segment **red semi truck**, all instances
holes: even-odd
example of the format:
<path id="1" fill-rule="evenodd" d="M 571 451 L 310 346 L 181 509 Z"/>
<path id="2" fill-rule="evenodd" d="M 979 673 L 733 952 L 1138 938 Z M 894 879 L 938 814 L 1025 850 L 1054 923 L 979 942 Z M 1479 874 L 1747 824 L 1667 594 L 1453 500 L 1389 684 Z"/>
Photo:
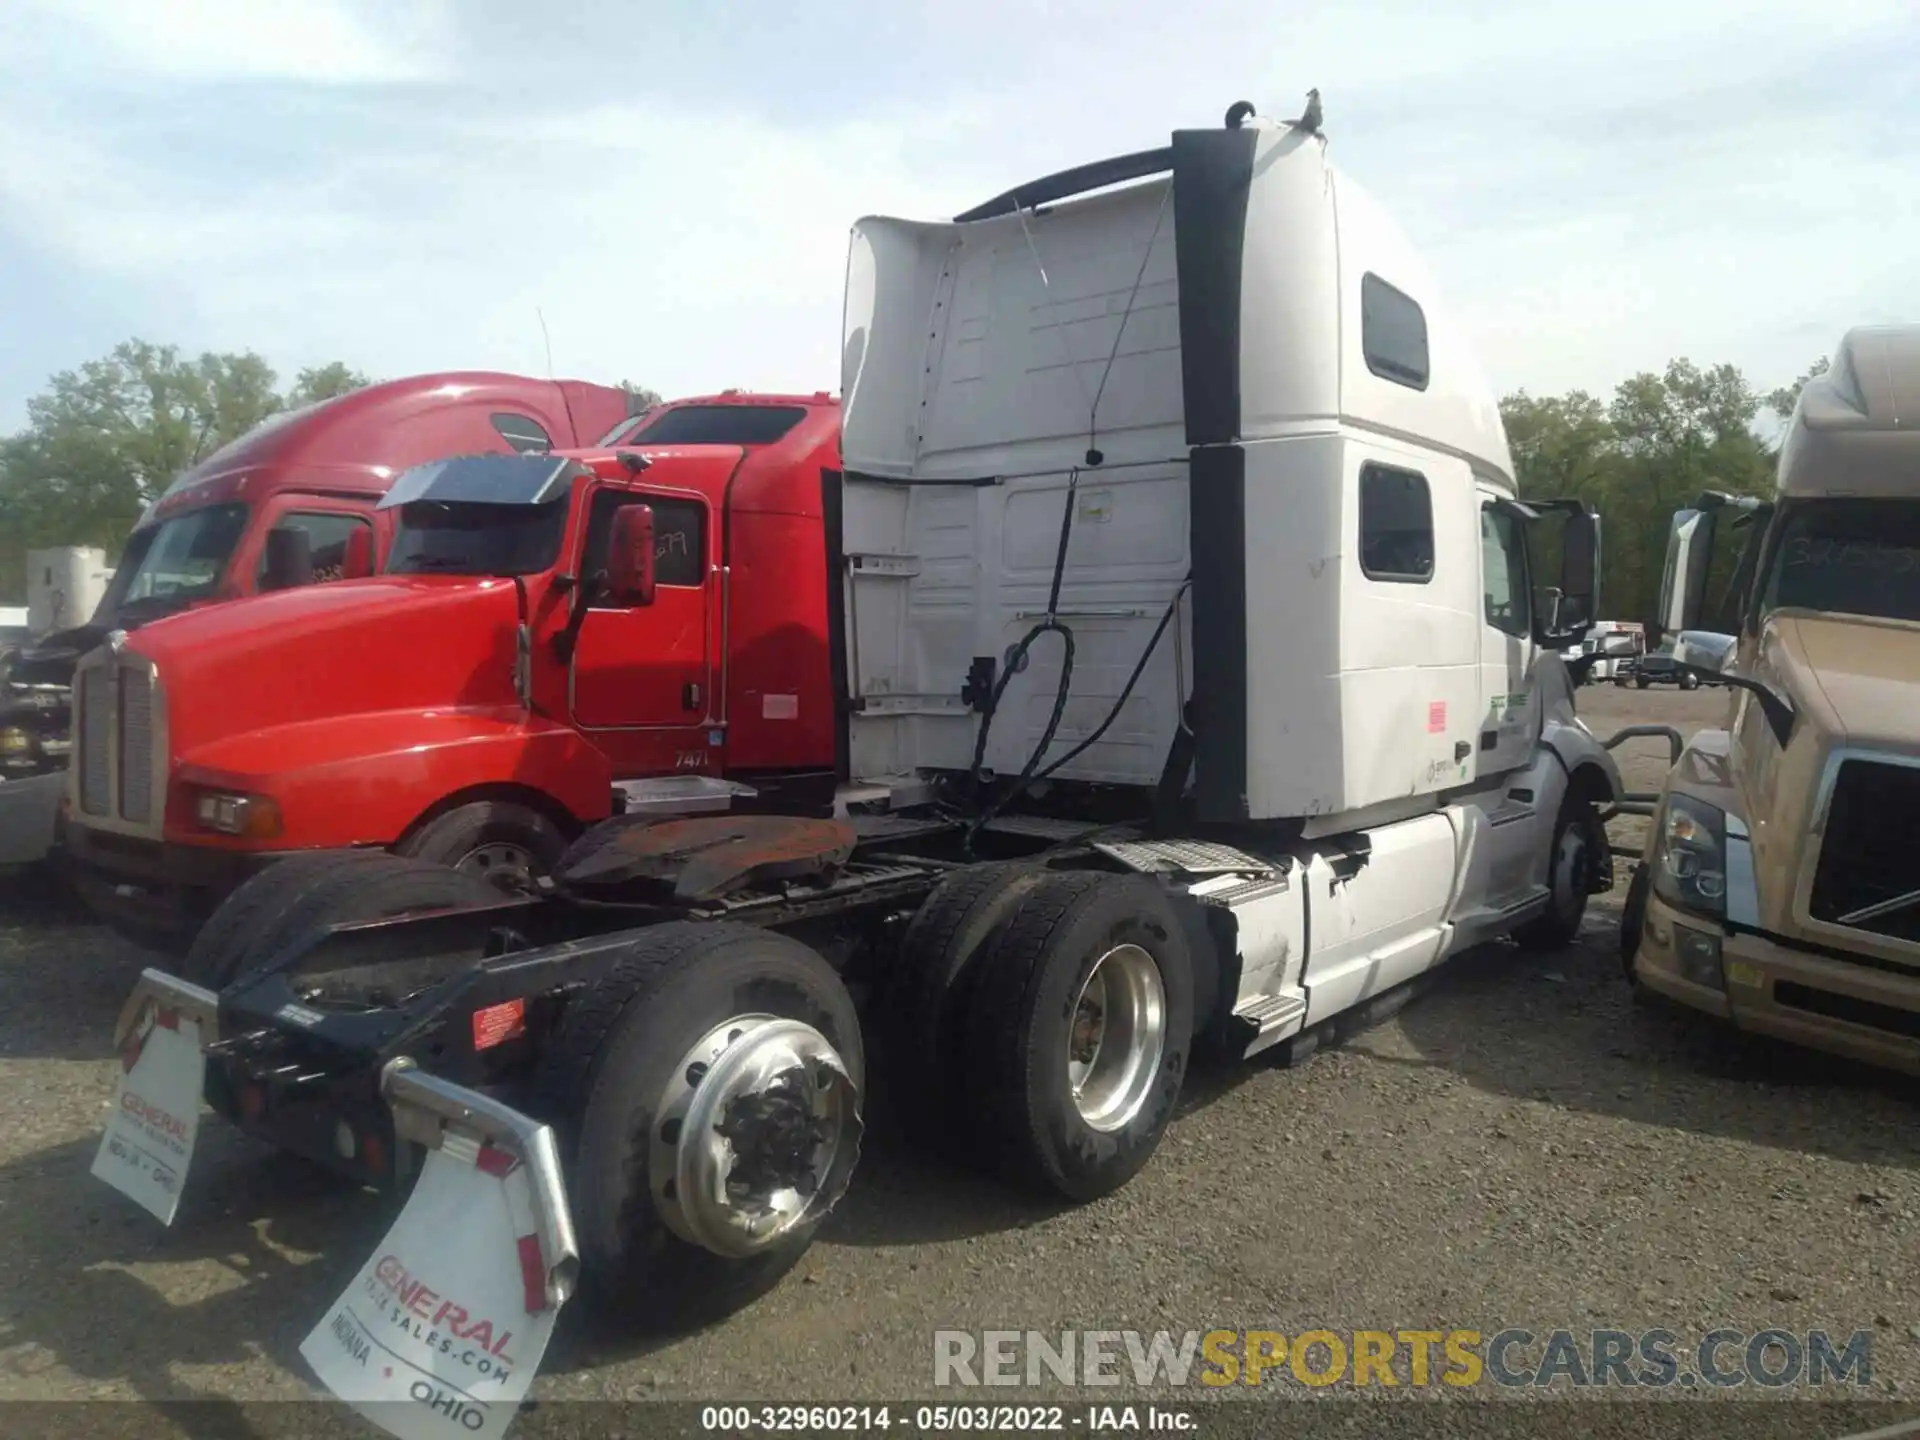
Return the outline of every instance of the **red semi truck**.
<path id="1" fill-rule="evenodd" d="M 826 641 L 821 472 L 837 464 L 838 404 L 830 397 L 727 394 L 663 406 L 612 432 L 621 449 L 470 456 L 420 465 L 394 480 L 371 514 L 386 559 L 379 573 L 185 614 L 115 637 L 83 661 L 76 676 L 77 739 L 64 810 L 65 859 L 81 893 L 110 924 L 148 945 L 176 950 L 223 897 L 262 864 L 294 852 L 380 847 L 514 883 L 546 872 L 578 832 L 620 808 L 707 809 L 750 791 L 792 803 L 811 784 L 832 796 L 835 732 Z M 643 601 L 601 587 L 611 543 L 648 524 L 659 583 Z"/>
<path id="2" fill-rule="evenodd" d="M 578 381 L 549 381 L 492 372 L 426 374 L 387 381 L 272 418 L 181 474 L 152 505 L 127 540 L 111 584 L 88 625 L 48 636 L 15 659 L 15 679 L 66 684 L 78 659 L 114 630 L 130 630 L 172 613 L 287 586 L 294 547 L 287 532 L 302 532 L 312 561 L 310 579 L 338 578 L 349 534 L 374 523 L 377 556 L 383 536 L 374 514 L 375 504 L 401 470 L 439 456 L 495 450 L 509 453 L 587 447 L 634 418 L 628 392 Z"/>

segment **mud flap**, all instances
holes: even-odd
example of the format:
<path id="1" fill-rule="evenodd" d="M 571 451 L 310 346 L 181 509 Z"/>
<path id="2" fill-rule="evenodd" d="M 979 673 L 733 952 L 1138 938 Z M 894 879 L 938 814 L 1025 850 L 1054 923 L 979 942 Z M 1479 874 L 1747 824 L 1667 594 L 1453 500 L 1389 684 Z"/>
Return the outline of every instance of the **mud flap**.
<path id="1" fill-rule="evenodd" d="M 120 1056 L 120 1072 L 106 1127 L 90 1174 L 136 1202 L 167 1226 L 173 1222 L 194 1150 L 204 1082 L 204 1046 L 217 1039 L 218 999 L 211 991 L 148 968 L 129 997 L 116 1026 L 115 1044 Z"/>
<path id="2" fill-rule="evenodd" d="M 445 1440 L 472 1435 L 494 1440 L 505 1432 L 525 1397 L 578 1270 L 578 1258 L 556 1145 L 549 1128 L 483 1094 L 436 1079 L 402 1060 L 391 1063 L 382 1080 L 400 1138 L 428 1147 L 427 1158 L 413 1193 L 385 1239 L 299 1350 L 324 1386 L 362 1416 L 402 1440 Z"/>

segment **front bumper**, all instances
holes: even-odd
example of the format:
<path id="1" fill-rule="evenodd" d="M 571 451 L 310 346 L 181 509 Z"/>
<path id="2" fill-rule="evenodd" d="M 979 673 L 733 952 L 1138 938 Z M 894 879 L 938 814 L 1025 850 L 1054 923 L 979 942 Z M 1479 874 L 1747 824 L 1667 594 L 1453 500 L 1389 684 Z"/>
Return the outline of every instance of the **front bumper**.
<path id="1" fill-rule="evenodd" d="M 232 851 L 124 836 L 69 821 L 62 836 L 61 859 L 76 889 L 90 909 L 116 929 L 144 943 L 171 948 L 187 944 L 225 897 L 256 873 L 282 858 L 314 851 Z"/>
<path id="2" fill-rule="evenodd" d="M 1908 1074 L 1920 1075 L 1920 970 L 1903 972 L 1800 950 L 1760 935 L 1728 933 L 1713 923 L 1679 911 L 1650 895 L 1633 969 L 1641 984 L 1670 999 L 1726 1020 L 1738 1028 Z M 1724 991 L 1687 978 L 1683 973 L 1673 931 L 1676 923 L 1719 937 Z"/>

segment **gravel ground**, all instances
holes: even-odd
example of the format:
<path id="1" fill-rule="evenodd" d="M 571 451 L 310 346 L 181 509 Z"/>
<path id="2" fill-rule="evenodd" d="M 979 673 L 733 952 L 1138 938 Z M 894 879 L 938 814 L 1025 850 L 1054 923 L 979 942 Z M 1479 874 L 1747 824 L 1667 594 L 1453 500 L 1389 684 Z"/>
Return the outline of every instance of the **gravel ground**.
<path id="1" fill-rule="evenodd" d="M 1255 1064 L 1197 1075 L 1191 1099 L 1149 1169 L 1118 1196 L 1059 1212 L 904 1153 L 883 1110 L 853 1193 L 800 1269 L 769 1297 L 730 1323 L 664 1344 L 613 1343 L 566 1314 L 536 1393 L 546 1400 L 876 1400 L 931 1396 L 934 1329 L 1476 1328 L 1672 1330 L 1684 1338 L 1713 1328 L 1872 1331 L 1872 1397 L 1920 1412 L 1920 1190 L 1914 1086 L 1640 1011 L 1629 1004 L 1614 946 L 1625 864 L 1614 894 L 1595 903 L 1580 944 L 1544 961 L 1498 946 L 1456 960 L 1425 993 L 1380 1024 L 1292 1068 Z M 87 1176 L 112 1084 L 111 1023 L 144 956 L 18 887 L 0 900 L 0 963 L 10 1001 L 0 1020 L 0 1400 L 211 1400 L 214 1412 L 111 1408 L 153 1432 L 260 1434 L 259 1413 L 225 1405 L 311 1396 L 296 1347 L 380 1235 L 379 1204 L 208 1123 L 179 1225 L 170 1234 Z M 1599 734 L 1638 721 L 1697 728 L 1724 713 L 1725 692 L 1619 691 L 1583 691 L 1582 708 Z M 1491 1433 L 1480 1406 L 1310 1406 L 1354 1434 L 1401 1433 Z M 1680 1412 L 1719 1431 L 1728 1406 L 1587 1405 L 1581 1434 L 1675 1433 Z M 1767 1407 L 1767 1431 L 1834 1436 L 1887 1424 L 1897 1411 L 1855 1405 Z M 612 1430 L 611 1412 L 547 1404 L 522 1418 L 526 1433 Z M 1652 789 L 1663 766 L 1662 746 L 1633 741 L 1622 754 L 1632 788 Z M 1543 1433 L 1543 1406 L 1495 1404 L 1504 1433 Z M 942 1395 L 943 1399 L 1033 1400 L 1027 1391 Z M 1754 1405 L 1741 1405 L 1738 1434 L 1762 1434 Z M 1243 1408 L 1206 1429 L 1235 1433 Z"/>

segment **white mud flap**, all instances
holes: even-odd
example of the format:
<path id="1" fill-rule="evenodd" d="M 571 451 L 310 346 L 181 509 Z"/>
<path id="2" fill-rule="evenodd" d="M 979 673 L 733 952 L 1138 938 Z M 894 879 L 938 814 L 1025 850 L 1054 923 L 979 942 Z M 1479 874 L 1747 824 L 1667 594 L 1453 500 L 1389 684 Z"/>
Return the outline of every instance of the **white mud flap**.
<path id="1" fill-rule="evenodd" d="M 416 1187 L 392 1229 L 299 1351 L 325 1387 L 374 1424 L 405 1440 L 443 1440 L 471 1436 L 496 1440 L 510 1425 L 544 1354 L 560 1307 L 571 1291 L 578 1260 L 556 1147 L 548 1128 L 486 1096 L 422 1073 L 405 1060 L 393 1062 L 382 1079 L 400 1137 L 430 1147 Z"/>
<path id="2" fill-rule="evenodd" d="M 218 1002 L 214 993 L 151 969 L 144 971 L 120 1016 L 115 1035 L 121 1070 L 102 1141 L 91 1169 L 92 1175 L 127 1196 L 169 1226 L 173 1221 L 193 1154 L 204 1083 L 204 1046 L 216 1039 Z"/>

